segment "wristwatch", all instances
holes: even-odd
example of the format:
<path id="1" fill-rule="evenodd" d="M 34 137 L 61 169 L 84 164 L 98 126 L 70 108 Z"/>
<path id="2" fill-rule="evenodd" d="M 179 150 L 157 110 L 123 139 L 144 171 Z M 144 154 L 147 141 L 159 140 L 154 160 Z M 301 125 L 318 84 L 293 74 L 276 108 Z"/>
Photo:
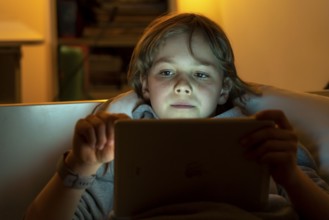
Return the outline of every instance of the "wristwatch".
<path id="1" fill-rule="evenodd" d="M 93 183 L 96 177 L 96 175 L 86 176 L 82 176 L 76 173 L 67 167 L 65 163 L 65 159 L 69 153 L 69 151 L 68 151 L 63 154 L 63 155 L 58 162 L 57 167 L 57 172 L 61 179 L 62 179 L 64 186 L 71 188 L 80 189 L 85 189 L 91 186 Z"/>

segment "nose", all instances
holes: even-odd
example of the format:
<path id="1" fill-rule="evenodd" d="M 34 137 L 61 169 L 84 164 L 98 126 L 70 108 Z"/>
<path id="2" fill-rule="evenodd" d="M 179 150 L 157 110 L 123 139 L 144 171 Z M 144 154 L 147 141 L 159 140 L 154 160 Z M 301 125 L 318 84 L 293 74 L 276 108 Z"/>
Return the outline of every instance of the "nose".
<path id="1" fill-rule="evenodd" d="M 186 79 L 180 79 L 175 86 L 174 90 L 177 95 L 191 95 L 192 91 L 191 85 L 189 83 Z"/>

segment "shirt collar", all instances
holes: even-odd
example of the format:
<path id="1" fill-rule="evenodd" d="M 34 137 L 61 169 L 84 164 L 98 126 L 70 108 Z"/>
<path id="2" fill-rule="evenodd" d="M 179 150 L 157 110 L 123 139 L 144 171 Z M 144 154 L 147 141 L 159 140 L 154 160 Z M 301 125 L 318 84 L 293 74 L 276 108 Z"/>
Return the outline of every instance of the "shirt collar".
<path id="1" fill-rule="evenodd" d="M 150 105 L 144 103 L 139 105 L 133 110 L 132 115 L 133 119 L 158 119 L 158 117 Z M 237 106 L 234 107 L 222 113 L 215 116 L 214 118 L 224 118 L 241 117 L 245 117 L 246 115 L 242 113 L 241 109 Z"/>

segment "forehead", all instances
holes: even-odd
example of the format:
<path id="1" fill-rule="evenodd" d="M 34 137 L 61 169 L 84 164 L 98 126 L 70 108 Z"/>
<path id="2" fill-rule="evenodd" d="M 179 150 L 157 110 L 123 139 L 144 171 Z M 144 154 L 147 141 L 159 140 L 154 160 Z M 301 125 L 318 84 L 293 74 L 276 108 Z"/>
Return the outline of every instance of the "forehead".
<path id="1" fill-rule="evenodd" d="M 174 59 L 176 57 L 181 56 L 192 57 L 201 63 L 206 64 L 213 65 L 217 66 L 218 61 L 206 39 L 202 33 L 198 32 L 191 33 L 193 34 L 185 33 L 180 33 L 168 36 L 162 42 L 159 47 L 155 56 L 155 62 L 160 59 L 166 58 L 170 58 Z"/>
<path id="2" fill-rule="evenodd" d="M 194 47 L 199 44 L 202 44 L 202 46 L 210 47 L 204 35 L 199 31 L 194 31 L 193 33 L 187 32 L 180 32 L 168 34 L 167 36 L 163 37 L 163 39 L 160 45 L 160 47 L 168 46 L 170 44 L 175 44 L 173 43 L 178 42 L 183 46 L 189 45 L 188 46 L 190 49 L 194 49 L 191 47 Z M 193 50 L 191 51 L 193 54 Z"/>

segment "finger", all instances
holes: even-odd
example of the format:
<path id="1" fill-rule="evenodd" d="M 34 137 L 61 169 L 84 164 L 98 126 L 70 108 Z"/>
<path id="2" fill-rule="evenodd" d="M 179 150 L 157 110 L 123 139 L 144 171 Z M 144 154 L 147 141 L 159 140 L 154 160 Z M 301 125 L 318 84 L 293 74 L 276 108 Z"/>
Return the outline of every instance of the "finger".
<path id="1" fill-rule="evenodd" d="M 110 122 L 113 122 L 117 120 L 126 119 L 130 119 L 130 117 L 128 115 L 119 113 L 120 114 L 116 114 L 105 112 L 106 111 L 101 111 L 96 114 L 95 115 L 100 118 L 105 122 L 109 121 L 110 119 Z"/>
<path id="2" fill-rule="evenodd" d="M 116 114 L 111 114 L 111 115 L 116 117 L 118 121 L 119 120 L 131 119 L 127 114 L 121 113 L 114 113 Z"/>
<path id="3" fill-rule="evenodd" d="M 111 138 L 110 129 L 111 131 L 110 127 L 113 126 L 109 121 L 108 123 L 110 116 L 110 114 L 104 111 L 101 111 L 96 114 L 103 122 L 105 126 L 105 129 L 104 133 L 105 131 L 106 140 L 105 145 L 108 145 L 109 143 L 109 139 Z M 101 149 L 103 149 L 102 147 Z"/>
<path id="4" fill-rule="evenodd" d="M 94 130 L 92 126 L 88 121 L 84 119 L 80 119 L 77 123 L 75 128 L 76 132 L 75 132 L 77 136 L 79 136 L 83 141 L 85 143 L 91 147 L 94 148 L 96 143 L 96 135 Z"/>
<path id="5" fill-rule="evenodd" d="M 107 141 L 105 145 L 113 146 L 114 144 L 114 125 L 115 121 L 125 119 L 130 119 L 130 117 L 128 115 L 124 114 L 115 114 L 102 111 L 97 113 L 97 116 L 103 120 L 106 126 L 106 137 Z"/>
<path id="6" fill-rule="evenodd" d="M 297 143 L 297 135 L 292 131 L 288 130 L 284 130 L 277 128 L 270 127 L 267 127 L 260 129 L 250 134 L 249 134 L 241 139 L 241 145 L 246 148 L 254 148 L 258 146 L 262 143 L 271 140 L 276 140 L 287 141 Z"/>
<path id="7" fill-rule="evenodd" d="M 284 152 L 288 154 L 295 155 L 297 151 L 297 146 L 294 142 L 290 142 L 277 140 L 273 140 L 271 141 L 267 141 L 265 142 L 257 148 L 248 150 L 245 154 L 247 158 L 252 159 L 262 160 L 263 156 L 268 154 L 280 152 Z"/>
<path id="8" fill-rule="evenodd" d="M 258 120 L 271 120 L 275 122 L 275 124 L 277 124 L 279 128 L 285 129 L 292 130 L 293 128 L 289 122 L 283 111 L 279 110 L 264 110 L 266 111 L 262 111 L 255 114 L 255 118 Z"/>
<path id="9" fill-rule="evenodd" d="M 269 171 L 275 182 L 279 184 L 283 184 L 292 181 L 293 173 L 297 172 L 293 170 L 299 169 L 297 168 L 296 159 L 296 155 L 285 153 L 287 152 L 273 152 L 263 156 L 259 162 L 268 166 L 269 170 Z"/>
<path id="10" fill-rule="evenodd" d="M 259 159 L 260 163 L 267 164 L 270 166 L 270 169 L 279 166 L 285 166 L 288 164 L 292 164 L 290 165 L 296 164 L 296 156 L 292 154 L 287 154 L 289 153 L 278 151 L 280 152 L 274 152 L 266 154 L 261 158 Z"/>
<path id="11" fill-rule="evenodd" d="M 95 115 L 91 115 L 86 118 L 86 119 L 92 126 L 94 131 L 96 140 L 95 141 L 95 147 L 98 149 L 102 149 L 107 140 L 106 135 L 106 128 L 105 124 L 102 119 L 98 117 Z"/>
<path id="12" fill-rule="evenodd" d="M 114 142 L 114 134 L 115 136 L 114 126 L 115 122 L 119 120 L 124 120 L 131 119 L 128 115 L 124 114 L 111 114 L 109 118 L 108 119 L 107 124 L 111 126 L 107 126 L 108 130 L 107 129 L 109 140 L 111 143 L 112 145 Z"/>

